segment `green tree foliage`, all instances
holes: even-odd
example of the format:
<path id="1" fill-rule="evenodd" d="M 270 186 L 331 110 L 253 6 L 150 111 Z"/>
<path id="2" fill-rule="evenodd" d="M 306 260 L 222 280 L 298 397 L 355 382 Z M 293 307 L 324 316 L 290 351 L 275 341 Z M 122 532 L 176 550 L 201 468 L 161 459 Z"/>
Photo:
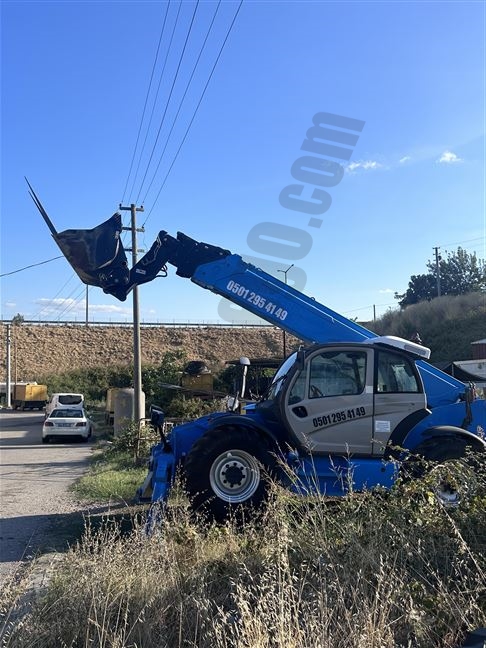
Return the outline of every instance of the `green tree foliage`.
<path id="1" fill-rule="evenodd" d="M 147 405 L 155 404 L 165 409 L 172 400 L 177 392 L 164 387 L 164 385 L 179 385 L 180 381 L 180 377 L 186 363 L 186 354 L 182 351 L 178 350 L 165 352 L 159 365 L 155 366 L 147 366 L 142 368 L 142 383 Z"/>
<path id="2" fill-rule="evenodd" d="M 486 290 L 486 265 L 484 260 L 478 259 L 475 253 L 470 254 L 459 246 L 456 252 L 447 252 L 446 258 L 441 258 L 439 262 L 439 271 L 441 295 L 459 295 Z M 437 269 L 435 261 L 427 261 L 428 274 L 412 275 L 406 292 L 402 294 L 395 293 L 395 297 L 402 308 L 423 301 L 429 301 L 438 296 L 437 281 Z"/>
<path id="3" fill-rule="evenodd" d="M 105 400 L 108 387 L 133 387 L 133 368 L 129 366 L 103 366 L 55 374 L 51 374 L 40 377 L 38 381 L 47 385 L 50 393 L 73 391 L 83 393 L 87 401 L 91 403 L 101 402 Z M 185 354 L 179 350 L 174 352 L 166 352 L 162 357 L 159 365 L 142 367 L 142 383 L 146 398 L 147 407 L 151 404 L 157 404 L 164 407 L 170 402 L 176 393 L 166 389 L 161 385 L 165 383 L 177 385 L 185 362 Z"/>
<path id="4" fill-rule="evenodd" d="M 171 401 L 165 409 L 165 414 L 169 417 L 173 417 L 187 419 L 194 419 L 207 414 L 217 411 L 225 411 L 226 406 L 223 399 L 215 399 L 203 400 L 199 398 L 189 398 L 178 393 Z"/>
<path id="5" fill-rule="evenodd" d="M 160 365 L 142 366 L 142 383 L 145 396 L 146 410 L 148 414 L 150 405 L 156 405 L 163 408 L 168 417 L 194 418 L 210 412 L 224 410 L 225 405 L 221 399 L 203 401 L 197 398 L 190 398 L 176 389 L 170 389 L 169 385 L 178 386 L 180 382 L 180 377 L 187 362 L 185 353 L 181 351 L 168 351 L 163 354 Z M 70 392 L 83 393 L 88 404 L 97 405 L 105 402 L 107 390 L 111 387 L 133 387 L 133 370 L 131 366 L 104 366 L 43 376 L 38 379 L 48 386 L 49 393 L 64 392 Z"/>
<path id="6" fill-rule="evenodd" d="M 87 402 L 94 403 L 104 401 L 108 387 L 129 387 L 133 385 L 133 372 L 131 367 L 127 366 L 101 366 L 99 367 L 82 369 L 59 373 L 47 374 L 37 378 L 38 382 L 46 384 L 50 394 L 60 392 L 68 392 L 83 393 Z"/>
<path id="7" fill-rule="evenodd" d="M 12 324 L 15 325 L 20 325 L 24 323 L 25 319 L 23 315 L 19 313 L 17 313 L 12 319 Z"/>

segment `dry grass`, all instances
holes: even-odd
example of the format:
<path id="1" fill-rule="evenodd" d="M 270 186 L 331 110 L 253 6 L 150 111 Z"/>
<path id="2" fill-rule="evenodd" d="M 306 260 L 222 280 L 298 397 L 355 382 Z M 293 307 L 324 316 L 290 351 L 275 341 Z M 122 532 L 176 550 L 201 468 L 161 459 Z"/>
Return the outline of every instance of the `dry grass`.
<path id="1" fill-rule="evenodd" d="M 149 537 L 141 525 L 125 536 L 110 523 L 98 530 L 87 528 L 82 541 L 70 551 L 31 613 L 8 639 L 7 648 L 51 647 L 137 648 L 449 648 L 458 644 L 465 631 L 486 624 L 486 491 L 484 480 L 476 495 L 460 509 L 446 511 L 438 504 L 426 485 L 402 485 L 386 495 L 352 495 L 337 502 L 291 498 L 280 491 L 263 520 L 239 530 L 236 526 L 206 527 L 191 519 L 184 508 L 177 507 Z"/>

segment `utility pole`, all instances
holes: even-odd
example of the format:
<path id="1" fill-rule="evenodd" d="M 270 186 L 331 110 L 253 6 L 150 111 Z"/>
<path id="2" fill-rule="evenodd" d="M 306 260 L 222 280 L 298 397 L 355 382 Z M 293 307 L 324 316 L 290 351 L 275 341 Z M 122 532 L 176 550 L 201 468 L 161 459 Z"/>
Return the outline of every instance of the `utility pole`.
<path id="1" fill-rule="evenodd" d="M 283 356 L 285 360 L 287 354 L 286 349 L 286 332 L 287 331 L 283 330 Z M 287 285 L 287 274 L 294 265 L 295 264 L 291 264 L 286 270 L 278 270 L 276 271 L 281 272 L 284 274 L 285 279 L 285 285 Z"/>
<path id="2" fill-rule="evenodd" d="M 435 252 L 436 271 L 437 287 L 437 296 L 440 297 L 441 295 L 440 274 L 440 265 L 439 263 L 441 259 L 441 257 L 439 254 L 440 247 L 434 247 L 433 249 Z"/>
<path id="3" fill-rule="evenodd" d="M 9 409 L 11 408 L 11 361 L 10 363 L 11 355 L 11 328 L 10 324 L 7 324 L 7 332 L 6 349 L 7 353 L 6 358 L 6 408 Z"/>
<path id="4" fill-rule="evenodd" d="M 17 350 L 16 337 L 14 333 L 13 338 L 13 342 L 14 364 L 14 390 L 13 388 L 14 395 L 14 399 L 16 398 L 17 394 L 16 395 L 18 379 L 17 364 Z"/>
<path id="5" fill-rule="evenodd" d="M 86 289 L 85 308 L 85 326 L 88 327 L 89 310 L 88 303 L 88 285 L 86 285 Z"/>
<path id="6" fill-rule="evenodd" d="M 140 423 L 145 414 L 141 412 L 142 390 L 141 361 L 140 326 L 138 287 L 135 285 L 132 291 L 133 295 L 133 357 L 134 367 L 133 371 L 134 375 L 134 404 L 132 417 L 139 431 L 140 427 Z M 137 229 L 136 224 L 136 211 L 143 212 L 143 206 L 139 207 L 132 203 L 129 207 L 123 207 L 120 203 L 119 210 L 131 211 L 131 226 L 121 228 L 124 230 L 131 231 L 132 243 L 131 248 L 125 248 L 132 253 L 132 267 L 137 263 L 137 232 L 144 232 L 143 228 Z"/>

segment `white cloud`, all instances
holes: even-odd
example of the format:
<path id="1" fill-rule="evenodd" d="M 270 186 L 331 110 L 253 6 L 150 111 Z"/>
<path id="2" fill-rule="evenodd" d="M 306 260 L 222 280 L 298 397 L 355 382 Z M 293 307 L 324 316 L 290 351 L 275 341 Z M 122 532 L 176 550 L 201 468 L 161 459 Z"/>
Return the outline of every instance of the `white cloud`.
<path id="1" fill-rule="evenodd" d="M 440 157 L 437 161 L 440 163 L 445 164 L 451 164 L 463 162 L 463 160 L 454 153 L 448 150 L 447 150 L 442 153 Z"/>
<path id="2" fill-rule="evenodd" d="M 62 310 L 72 310 L 77 311 L 84 307 L 85 302 L 72 299 L 57 298 L 53 299 L 41 298 L 36 300 L 35 299 L 35 303 L 41 307 L 43 312 L 47 313 L 58 312 Z"/>
<path id="3" fill-rule="evenodd" d="M 384 168 L 383 164 L 375 160 L 361 160 L 357 161 L 354 161 L 348 164 L 346 168 L 347 172 L 353 173 L 360 169 L 366 171 L 375 170 Z"/>
<path id="4" fill-rule="evenodd" d="M 115 305 L 106 305 L 96 304 L 90 305 L 89 303 L 88 307 L 90 312 L 110 313 L 123 314 L 128 315 L 132 313 L 132 309 L 127 307 L 123 307 Z"/>
<path id="5" fill-rule="evenodd" d="M 415 152 L 414 155 L 405 154 L 400 157 L 395 157 L 393 160 L 387 161 L 386 156 L 378 155 L 378 159 L 364 159 L 353 161 L 346 165 L 345 170 L 347 173 L 352 174 L 382 170 L 388 170 L 402 166 L 406 166 L 410 163 L 415 163 L 425 159 L 424 154 L 418 155 Z M 464 162 L 464 160 L 450 150 L 445 150 L 439 154 L 440 149 L 435 149 L 435 153 L 429 152 L 429 157 L 436 157 L 436 163 L 445 164 L 455 164 Z"/>
<path id="6" fill-rule="evenodd" d="M 8 308 L 15 308 L 17 303 L 8 301 L 6 302 L 5 303 L 5 307 Z"/>
<path id="7" fill-rule="evenodd" d="M 391 294 L 395 292 L 393 290 L 389 288 L 384 288 L 386 289 L 380 289 L 379 292 L 381 294 Z"/>
<path id="8" fill-rule="evenodd" d="M 40 298 L 34 302 L 41 307 L 43 314 L 47 314 L 63 312 L 68 313 L 85 313 L 86 309 L 86 300 L 79 300 L 59 298 L 54 299 Z M 127 315 L 132 312 L 130 308 L 115 305 L 101 304 L 90 304 L 88 301 L 88 307 L 89 313 L 122 314 Z"/>

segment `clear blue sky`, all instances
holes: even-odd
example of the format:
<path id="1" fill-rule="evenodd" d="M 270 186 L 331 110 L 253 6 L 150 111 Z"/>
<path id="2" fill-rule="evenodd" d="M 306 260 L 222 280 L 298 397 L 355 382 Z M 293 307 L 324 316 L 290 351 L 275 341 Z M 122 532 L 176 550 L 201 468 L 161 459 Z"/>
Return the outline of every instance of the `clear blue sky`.
<path id="1" fill-rule="evenodd" d="M 195 6 L 194 1 L 183 2 L 170 49 L 167 30 L 162 41 L 140 141 L 147 140 L 136 179 L 138 152 L 125 190 L 167 4 L 156 2 L 4 2 L 2 6 L 2 185 L 1 274 L 57 257 L 59 250 L 29 196 L 23 176 L 29 179 L 58 229 L 91 228 L 115 213 L 120 202 L 144 202 L 145 234 L 140 236 L 139 246 L 148 249 L 160 229 L 184 233 L 244 255 L 254 255 L 246 240 L 251 228 L 266 220 L 307 230 L 313 237 L 312 250 L 296 263 L 308 276 L 304 291 L 338 312 L 364 321 L 396 304 L 392 293 L 405 291 L 410 275 L 423 273 L 436 245 L 443 252 L 461 247 L 486 258 L 485 181 L 485 2 L 244 2 L 185 142 L 162 189 L 163 182 L 194 111 L 238 4 L 223 2 L 159 167 L 155 169 L 217 3 L 200 3 L 145 184 L 141 186 Z M 289 169 L 303 153 L 300 148 L 315 113 L 326 111 L 366 121 L 341 183 L 330 189 L 333 201 L 320 229 L 308 228 L 308 216 L 281 207 L 278 198 L 283 187 L 295 182 Z M 64 258 L 1 278 L 1 318 L 8 319 L 20 312 L 27 319 L 85 319 L 85 288 Z M 140 287 L 141 319 L 147 321 L 219 321 L 219 299 L 170 271 L 170 276 Z M 89 290 L 90 320 L 131 320 L 131 297 L 124 304 L 93 288 Z M 145 131 L 165 55 L 166 68 L 149 130 Z M 166 30 L 174 25 L 178 4 L 170 2 Z M 293 261 L 273 258 L 283 270 Z"/>

